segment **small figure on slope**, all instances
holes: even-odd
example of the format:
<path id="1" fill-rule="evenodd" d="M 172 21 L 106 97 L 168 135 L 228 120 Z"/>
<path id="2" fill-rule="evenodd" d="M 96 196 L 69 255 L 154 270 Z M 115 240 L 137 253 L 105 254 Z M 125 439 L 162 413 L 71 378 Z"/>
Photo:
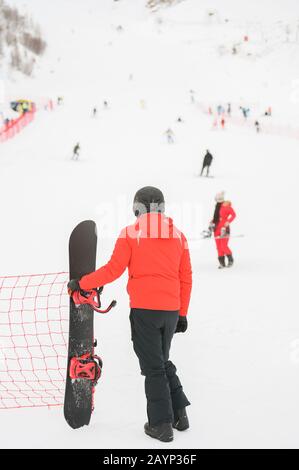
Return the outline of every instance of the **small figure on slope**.
<path id="1" fill-rule="evenodd" d="M 271 107 L 267 107 L 269 108 L 265 111 L 264 115 L 267 116 L 272 116 L 272 108 Z"/>
<path id="2" fill-rule="evenodd" d="M 225 201 L 224 196 L 224 190 L 215 196 L 216 204 L 213 219 L 210 224 L 209 229 L 214 232 L 214 234 L 218 255 L 219 265 L 219 269 L 232 266 L 234 261 L 232 254 L 232 252 L 228 246 L 229 239 L 230 233 L 230 223 L 234 220 L 236 216 L 235 212 L 232 207 L 230 201 Z M 226 267 L 225 260 L 226 256 L 228 260 L 228 264 Z"/>
<path id="3" fill-rule="evenodd" d="M 240 109 L 242 113 L 245 120 L 248 118 L 248 113 L 249 115 L 250 109 L 248 108 L 246 108 L 242 106 L 240 106 Z"/>
<path id="4" fill-rule="evenodd" d="M 195 102 L 195 91 L 191 89 L 189 93 L 190 93 L 190 100 L 193 105 Z"/>
<path id="5" fill-rule="evenodd" d="M 218 116 L 221 116 L 225 111 L 222 105 L 220 103 L 217 107 L 217 112 Z"/>
<path id="6" fill-rule="evenodd" d="M 170 127 L 165 133 L 165 136 L 166 134 L 168 144 L 173 144 L 174 142 L 174 133 Z"/>
<path id="7" fill-rule="evenodd" d="M 92 111 L 92 115 L 95 119 L 97 116 L 97 107 L 94 107 Z"/>
<path id="8" fill-rule="evenodd" d="M 209 150 L 206 150 L 206 153 L 204 157 L 202 168 L 200 175 L 201 176 L 203 176 L 204 169 L 206 168 L 206 176 L 208 177 L 209 175 L 210 167 L 212 163 L 213 157 Z"/>
<path id="9" fill-rule="evenodd" d="M 78 142 L 74 147 L 73 151 L 72 160 L 73 160 L 77 161 L 79 157 L 81 148 L 80 149 L 80 145 Z"/>
<path id="10" fill-rule="evenodd" d="M 256 120 L 254 126 L 255 124 L 256 132 L 259 133 L 260 131 L 260 124 L 258 120 Z"/>

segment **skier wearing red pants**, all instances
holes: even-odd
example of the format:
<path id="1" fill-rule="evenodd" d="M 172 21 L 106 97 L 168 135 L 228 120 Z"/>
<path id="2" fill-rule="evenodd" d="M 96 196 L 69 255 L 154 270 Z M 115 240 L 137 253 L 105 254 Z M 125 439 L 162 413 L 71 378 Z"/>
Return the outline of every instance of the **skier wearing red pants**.
<path id="1" fill-rule="evenodd" d="M 230 223 L 235 219 L 236 215 L 234 210 L 231 205 L 231 201 L 225 201 L 224 196 L 224 190 L 215 196 L 216 203 L 213 220 L 211 222 L 210 226 L 210 230 L 213 230 L 218 254 L 219 265 L 219 269 L 232 266 L 234 261 L 231 250 L 228 245 L 230 232 Z M 226 267 L 225 260 L 226 256 L 228 260 L 228 264 Z"/>

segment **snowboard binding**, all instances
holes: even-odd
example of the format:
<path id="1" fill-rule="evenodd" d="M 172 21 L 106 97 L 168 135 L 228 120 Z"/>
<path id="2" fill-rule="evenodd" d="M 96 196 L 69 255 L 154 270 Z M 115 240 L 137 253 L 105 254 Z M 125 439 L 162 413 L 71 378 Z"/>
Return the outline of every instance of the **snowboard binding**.
<path id="1" fill-rule="evenodd" d="M 98 381 L 101 376 L 102 371 L 103 363 L 100 357 L 96 355 L 92 355 L 88 353 L 79 357 L 75 357 L 71 358 L 69 368 L 69 375 L 71 379 L 84 379 L 91 380 L 94 387 Z"/>
<path id="2" fill-rule="evenodd" d="M 77 309 L 80 305 L 87 304 L 91 306 L 95 312 L 103 314 L 107 313 L 117 304 L 116 300 L 113 300 L 106 309 L 101 309 L 101 303 L 100 296 L 103 290 L 103 286 L 99 288 L 90 290 L 91 291 L 85 291 L 81 289 L 72 293 L 72 298 Z"/>

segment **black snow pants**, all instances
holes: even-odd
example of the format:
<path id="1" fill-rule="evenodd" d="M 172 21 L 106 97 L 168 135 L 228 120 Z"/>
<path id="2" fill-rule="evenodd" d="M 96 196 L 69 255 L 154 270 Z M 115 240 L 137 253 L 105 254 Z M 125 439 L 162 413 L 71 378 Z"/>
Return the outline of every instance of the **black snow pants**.
<path id="1" fill-rule="evenodd" d="M 138 309 L 133 308 L 130 313 L 131 331 L 134 350 L 139 360 L 141 370 L 141 374 L 145 376 L 145 391 L 147 402 L 147 408 L 148 422 L 152 426 L 162 423 L 169 423 L 173 422 L 175 411 L 184 408 L 190 404 L 183 391 L 182 386 L 176 372 L 176 368 L 169 358 L 170 345 L 175 331 L 178 319 L 178 311 L 170 311 Z"/>
<path id="2" fill-rule="evenodd" d="M 207 164 L 203 164 L 201 172 L 201 176 L 202 176 L 205 168 L 206 168 L 206 176 L 209 176 L 210 167 L 211 166 Z"/>

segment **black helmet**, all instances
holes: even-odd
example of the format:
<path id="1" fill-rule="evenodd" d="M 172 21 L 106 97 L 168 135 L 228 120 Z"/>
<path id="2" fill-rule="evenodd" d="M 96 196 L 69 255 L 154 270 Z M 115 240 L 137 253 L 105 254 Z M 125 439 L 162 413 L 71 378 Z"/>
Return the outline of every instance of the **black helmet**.
<path id="1" fill-rule="evenodd" d="M 133 211 L 136 217 L 137 217 L 145 213 L 154 212 L 158 212 L 163 213 L 165 210 L 165 202 L 163 194 L 159 189 L 150 186 L 146 186 L 138 190 L 134 197 L 133 206 Z"/>

